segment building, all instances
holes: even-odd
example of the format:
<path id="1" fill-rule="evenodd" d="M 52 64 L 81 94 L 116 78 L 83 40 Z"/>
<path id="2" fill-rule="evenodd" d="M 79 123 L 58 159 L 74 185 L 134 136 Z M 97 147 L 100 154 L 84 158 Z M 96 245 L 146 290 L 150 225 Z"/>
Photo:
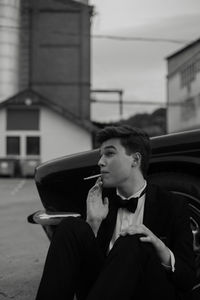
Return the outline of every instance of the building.
<path id="1" fill-rule="evenodd" d="M 18 74 L 19 66 L 20 33 L 19 29 L 20 19 L 20 0 L 1 0 L 0 5 L 0 101 L 2 101 L 13 95 L 19 91 L 19 78 Z"/>
<path id="2" fill-rule="evenodd" d="M 0 43 L 1 47 L 0 56 L 0 138 L 1 142 L 0 159 L 3 163 L 7 159 L 17 159 L 19 164 L 27 160 L 33 159 L 43 162 L 53 158 L 72 153 L 92 149 L 92 135 L 93 127 L 90 121 L 90 21 L 92 14 L 92 7 L 88 5 L 88 1 L 58 0 L 1 0 L 0 32 Z"/>
<path id="3" fill-rule="evenodd" d="M 81 151 L 91 150 L 92 144 L 91 134 L 94 128 L 90 122 L 81 120 L 62 107 L 46 99 L 37 93 L 30 90 L 26 90 L 5 101 L 0 103 L 0 141 L 1 145 L 0 150 L 0 174 L 14 175 L 16 171 L 22 175 L 26 176 L 34 174 L 35 166 L 39 163 L 59 157 Z M 16 170 L 16 164 L 18 169 Z"/>
<path id="4" fill-rule="evenodd" d="M 92 11 L 91 7 L 87 5 L 69 0 L 56 1 L 54 0 L 31 1 L 28 7 L 26 7 L 27 0 L 24 0 L 24 16 L 23 21 L 29 24 L 22 27 L 26 28 L 29 27 L 30 36 L 24 35 L 24 41 L 22 38 L 22 48 L 29 49 L 29 59 L 24 60 L 24 53 L 21 59 L 21 68 L 24 74 L 27 74 L 26 70 L 29 70 L 28 75 L 24 77 L 29 79 L 27 83 L 24 79 L 21 90 L 26 88 L 29 81 L 29 86 L 32 90 L 36 91 L 51 101 L 57 103 L 65 108 L 76 116 L 81 119 L 90 119 L 90 19 Z M 28 46 L 24 45 L 28 42 Z M 27 60 L 30 62 L 28 66 Z"/>
<path id="5" fill-rule="evenodd" d="M 36 91 L 48 99 L 59 104 L 80 118 L 86 119 L 90 119 L 90 20 L 92 13 L 92 7 L 86 4 L 87 1 L 80 2 L 69 0 L 1 0 L 0 35 L 0 42 L 1 46 L 0 57 L 0 102 L 28 88 Z"/>
<path id="6" fill-rule="evenodd" d="M 167 57 L 168 72 L 167 79 L 167 101 L 168 105 L 167 114 L 167 130 L 169 133 L 182 131 L 200 128 L 200 39 L 198 39 L 171 55 Z"/>

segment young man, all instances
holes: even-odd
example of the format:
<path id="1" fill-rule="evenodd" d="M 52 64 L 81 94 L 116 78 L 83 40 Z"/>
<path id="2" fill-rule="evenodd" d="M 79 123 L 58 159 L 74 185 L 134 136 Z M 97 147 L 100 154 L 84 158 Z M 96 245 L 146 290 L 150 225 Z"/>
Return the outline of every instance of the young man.
<path id="1" fill-rule="evenodd" d="M 187 204 L 184 199 L 160 188 L 149 184 L 146 176 L 151 152 L 149 138 L 146 133 L 139 129 L 126 126 L 110 126 L 101 130 L 97 136 L 100 147 L 100 158 L 98 164 L 102 175 L 88 193 L 87 202 L 87 219 L 77 218 L 69 218 L 60 224 L 51 243 L 36 300 L 47 299 L 73 299 L 74 295 L 79 299 L 95 300 L 148 299 L 146 298 L 171 300 L 180 299 L 190 299 L 189 295 L 195 279 L 194 255 L 192 245 L 192 235 L 189 222 L 189 217 Z"/>

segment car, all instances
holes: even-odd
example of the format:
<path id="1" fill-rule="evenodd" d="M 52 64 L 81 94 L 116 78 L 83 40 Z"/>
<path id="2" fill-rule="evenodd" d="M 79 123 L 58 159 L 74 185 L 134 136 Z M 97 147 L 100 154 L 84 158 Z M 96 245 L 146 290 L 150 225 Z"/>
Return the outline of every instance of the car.
<path id="1" fill-rule="evenodd" d="M 95 177 L 85 181 L 85 178 L 99 174 L 99 168 L 97 164 L 99 157 L 99 149 L 94 150 L 78 153 L 68 156 L 61 157 L 41 164 L 35 169 L 35 182 L 44 210 L 37 211 L 28 217 L 28 222 L 40 224 L 44 229 L 50 241 L 57 226 L 62 219 L 69 216 L 79 216 L 86 217 L 86 199 L 88 191 L 96 181 Z M 195 130 L 163 135 L 164 136 L 151 137 L 152 153 L 148 175 L 148 179 L 151 183 L 155 183 L 177 194 L 183 195 L 188 200 L 190 212 L 190 222 L 193 235 L 193 245 L 196 257 L 196 262 L 197 282 L 193 289 L 193 293 L 194 299 L 200 299 L 200 130 Z"/>

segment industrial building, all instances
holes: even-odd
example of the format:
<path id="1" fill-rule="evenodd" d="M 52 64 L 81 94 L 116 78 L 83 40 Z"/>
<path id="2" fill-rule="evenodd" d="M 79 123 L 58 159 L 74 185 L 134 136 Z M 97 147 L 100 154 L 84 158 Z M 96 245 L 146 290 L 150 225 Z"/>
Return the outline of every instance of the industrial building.
<path id="1" fill-rule="evenodd" d="M 167 129 L 168 133 L 177 132 L 195 129 L 200 129 L 200 39 L 198 39 L 178 51 L 167 57 L 168 72 L 167 79 Z"/>
<path id="2" fill-rule="evenodd" d="M 90 24 L 92 13 L 92 7 L 88 5 L 88 1 L 56 0 L 2 0 L 0 4 L 0 98 L 0 135 L 1 145 L 0 156 L 0 175 L 6 172 L 5 161 L 17 161 L 18 167 L 31 161 L 33 173 L 36 164 L 59 156 L 90 149 L 92 148 L 92 134 L 94 127 L 90 121 Z M 1 167 L 3 162 L 3 170 Z"/>

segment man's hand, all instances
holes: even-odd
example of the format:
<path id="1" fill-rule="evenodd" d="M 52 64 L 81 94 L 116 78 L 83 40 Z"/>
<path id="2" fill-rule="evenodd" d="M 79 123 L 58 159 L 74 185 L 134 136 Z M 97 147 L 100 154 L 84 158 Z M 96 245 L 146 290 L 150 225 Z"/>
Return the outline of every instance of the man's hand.
<path id="1" fill-rule="evenodd" d="M 141 242 L 147 242 L 152 243 L 161 261 L 161 263 L 165 264 L 166 266 L 170 266 L 171 261 L 171 257 L 169 248 L 155 235 L 144 225 L 142 224 L 140 225 L 132 225 L 121 231 L 120 235 L 123 236 L 128 235 L 126 234 L 132 235 L 136 234 L 140 234 L 145 235 L 139 238 Z"/>
<path id="2" fill-rule="evenodd" d="M 90 225 L 92 228 L 95 235 L 96 235 L 103 219 L 105 219 L 108 213 L 108 198 L 105 198 L 103 202 L 102 197 L 102 183 L 101 178 L 98 178 L 98 179 L 93 187 L 89 190 L 87 198 L 87 220 L 86 220 Z"/>

